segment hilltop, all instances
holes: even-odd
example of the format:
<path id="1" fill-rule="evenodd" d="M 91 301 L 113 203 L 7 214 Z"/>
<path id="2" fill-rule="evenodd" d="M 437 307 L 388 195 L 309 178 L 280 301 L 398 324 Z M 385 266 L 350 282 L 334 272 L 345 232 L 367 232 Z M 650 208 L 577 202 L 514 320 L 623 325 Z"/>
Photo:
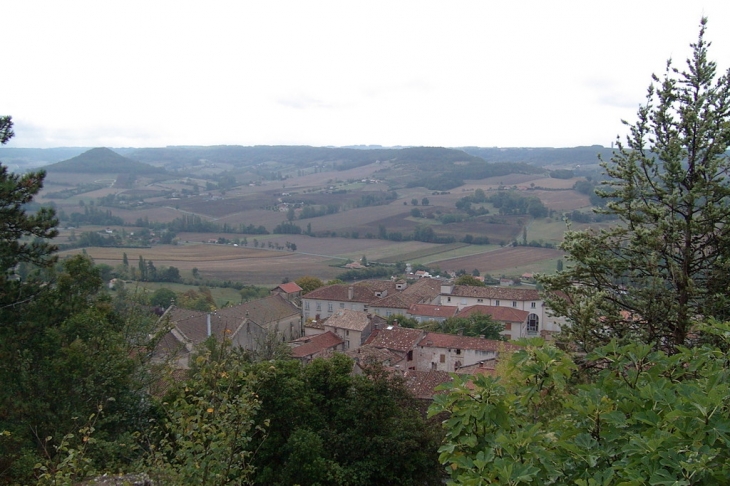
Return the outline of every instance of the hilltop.
<path id="1" fill-rule="evenodd" d="M 94 148 L 79 155 L 63 161 L 44 167 L 47 172 L 76 173 L 135 173 L 140 174 L 163 173 L 164 169 L 160 168 L 122 156 L 107 148 Z"/>

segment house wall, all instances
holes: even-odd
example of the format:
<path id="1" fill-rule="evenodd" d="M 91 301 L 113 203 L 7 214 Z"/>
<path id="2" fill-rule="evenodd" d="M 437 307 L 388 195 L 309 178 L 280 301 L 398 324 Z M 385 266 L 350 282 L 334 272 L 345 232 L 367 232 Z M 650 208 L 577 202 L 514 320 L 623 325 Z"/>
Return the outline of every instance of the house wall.
<path id="1" fill-rule="evenodd" d="M 474 364 L 484 360 L 495 358 L 497 353 L 493 351 L 454 349 L 443 348 L 434 346 L 418 346 L 416 351 L 416 370 L 423 371 L 434 370 L 450 372 L 454 372 L 458 366 L 465 366 Z"/>
<path id="2" fill-rule="evenodd" d="M 345 351 L 359 348 L 371 333 L 371 328 L 369 324 L 366 330 L 361 331 L 339 328 L 325 325 L 325 331 L 331 331 L 344 341 L 343 347 Z"/>
<path id="3" fill-rule="evenodd" d="M 302 314 L 305 319 L 315 318 L 318 314 L 322 319 L 330 316 L 335 312 L 341 309 L 345 309 L 359 311 L 363 311 L 367 310 L 367 304 L 361 302 L 343 301 L 334 301 L 310 299 L 302 299 Z"/>
<path id="4" fill-rule="evenodd" d="M 292 317 L 286 318 L 274 323 L 270 323 L 266 326 L 270 329 L 275 329 L 280 335 L 284 337 L 287 342 L 298 338 L 302 336 L 303 332 L 301 323 L 301 319 L 299 315 L 293 315 Z"/>
<path id="5" fill-rule="evenodd" d="M 460 310 L 466 307 L 476 305 L 495 306 L 508 307 L 526 311 L 537 316 L 539 320 L 537 333 L 529 333 L 527 329 L 527 323 L 518 328 L 516 324 L 512 325 L 513 330 L 510 337 L 514 338 L 539 335 L 540 331 L 559 332 L 562 320 L 549 315 L 549 310 L 542 300 L 527 300 L 497 299 L 455 296 L 448 294 L 442 294 L 440 304 L 444 306 L 456 306 Z"/>
<path id="6" fill-rule="evenodd" d="M 370 307 L 368 311 L 379 316 L 387 319 L 389 317 L 393 315 L 401 315 L 406 316 L 409 309 L 403 308 L 399 309 L 399 308 Z"/>

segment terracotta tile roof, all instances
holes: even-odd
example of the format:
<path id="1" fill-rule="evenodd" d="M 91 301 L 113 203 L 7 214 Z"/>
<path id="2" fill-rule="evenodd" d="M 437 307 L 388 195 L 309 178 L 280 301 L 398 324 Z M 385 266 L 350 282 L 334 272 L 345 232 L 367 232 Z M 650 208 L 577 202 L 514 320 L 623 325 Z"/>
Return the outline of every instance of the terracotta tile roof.
<path id="1" fill-rule="evenodd" d="M 475 305 L 471 306 L 465 307 L 455 315 L 458 317 L 466 317 L 476 314 L 490 315 L 495 321 L 501 322 L 520 323 L 525 322 L 530 312 L 510 307 L 499 306 Z"/>
<path id="2" fill-rule="evenodd" d="M 382 297 L 377 296 L 376 293 L 389 292 L 396 292 L 395 284 L 389 281 L 369 280 L 350 285 L 348 284 L 336 284 L 318 288 L 304 295 L 304 299 L 328 300 L 345 302 L 349 301 L 365 303 L 370 303 L 376 301 Z M 352 300 L 349 297 L 349 290 L 352 286 L 353 294 Z"/>
<path id="3" fill-rule="evenodd" d="M 238 305 L 217 310 L 214 314 L 217 314 L 222 317 L 233 319 L 237 319 L 241 321 L 248 318 L 260 325 L 292 317 L 296 315 L 301 315 L 301 310 L 285 298 L 279 294 L 275 294 L 259 299 L 254 300 Z"/>
<path id="4" fill-rule="evenodd" d="M 330 331 L 314 336 L 300 338 L 292 342 L 295 346 L 292 349 L 292 357 L 297 358 L 303 358 L 312 356 L 318 353 L 321 353 L 328 349 L 342 345 L 343 340 Z M 299 343 L 303 343 L 304 344 L 295 345 Z"/>
<path id="5" fill-rule="evenodd" d="M 167 313 L 170 317 L 170 321 L 181 334 L 185 340 L 191 342 L 196 345 L 204 341 L 208 336 L 207 326 L 208 314 L 204 312 L 182 309 L 174 307 Z M 211 335 L 215 336 L 219 341 L 231 337 L 238 329 L 241 324 L 240 319 L 225 317 L 212 313 L 210 317 L 211 329 Z"/>
<path id="6" fill-rule="evenodd" d="M 277 288 L 282 290 L 286 293 L 295 293 L 300 292 L 303 290 L 302 289 L 299 285 L 294 282 L 286 282 L 288 283 L 281 284 L 276 287 Z"/>
<path id="7" fill-rule="evenodd" d="M 429 332 L 419 341 L 418 346 L 425 347 L 435 347 L 451 349 L 459 349 L 497 352 L 501 350 L 510 351 L 519 349 L 522 347 L 502 341 L 490 340 L 478 337 L 463 336 L 441 333 Z"/>
<path id="8" fill-rule="evenodd" d="M 413 329 L 396 326 L 390 326 L 380 330 L 376 333 L 374 332 L 365 344 L 369 344 L 375 347 L 382 348 L 394 351 L 406 352 L 414 348 L 424 335 L 424 331 L 417 329 Z"/>
<path id="9" fill-rule="evenodd" d="M 526 301 L 534 301 L 541 300 L 538 289 L 526 289 L 503 287 L 498 287 L 490 286 L 484 287 L 460 285 L 455 285 L 450 295 L 455 296 L 496 299 Z"/>
<path id="10" fill-rule="evenodd" d="M 400 291 L 396 289 L 396 283 L 389 280 L 369 280 L 350 285 L 346 284 L 337 284 L 319 288 L 303 296 L 304 299 L 325 300 L 344 302 L 350 301 L 368 304 L 373 307 L 407 309 L 411 304 L 429 302 L 437 298 L 440 294 L 440 281 L 433 279 L 422 279 Z M 349 297 L 349 290 L 352 286 L 353 294 L 352 300 Z"/>
<path id="11" fill-rule="evenodd" d="M 404 294 L 414 294 L 419 296 L 423 299 L 433 300 L 440 295 L 442 281 L 441 280 L 429 278 L 419 280 L 413 284 L 408 286 L 403 291 Z"/>
<path id="12" fill-rule="evenodd" d="M 457 313 L 459 307 L 453 306 L 445 306 L 425 304 L 412 304 L 407 312 L 412 315 L 417 316 L 440 318 L 447 318 L 454 317 Z"/>
<path id="13" fill-rule="evenodd" d="M 396 354 L 386 349 L 378 348 L 371 345 L 364 345 L 354 349 L 347 351 L 346 354 L 357 362 L 364 366 L 371 362 L 376 362 L 388 366 L 393 366 L 404 360 L 404 356 Z"/>
<path id="14" fill-rule="evenodd" d="M 406 370 L 402 373 L 405 380 L 406 387 L 417 399 L 431 400 L 438 393 L 435 388 L 444 383 L 454 380 L 448 372 L 433 370 L 426 371 Z"/>
<path id="15" fill-rule="evenodd" d="M 367 312 L 344 309 L 337 310 L 337 311 L 327 319 L 326 326 L 357 331 L 364 331 L 372 321 Z"/>
<path id="16" fill-rule="evenodd" d="M 261 326 L 284 319 L 293 318 L 300 316 L 300 310 L 280 295 L 273 295 L 242 304 L 218 310 L 210 313 L 211 334 L 219 340 L 233 337 L 247 318 Z M 171 323 L 182 335 L 184 339 L 196 345 L 208 338 L 208 313 L 204 312 L 173 307 L 166 314 L 169 318 Z"/>
<path id="17" fill-rule="evenodd" d="M 390 294 L 385 297 L 371 303 L 371 307 L 381 308 L 408 309 L 412 304 L 420 302 L 421 298 L 415 294 L 407 295 L 405 291 L 394 294 Z"/>

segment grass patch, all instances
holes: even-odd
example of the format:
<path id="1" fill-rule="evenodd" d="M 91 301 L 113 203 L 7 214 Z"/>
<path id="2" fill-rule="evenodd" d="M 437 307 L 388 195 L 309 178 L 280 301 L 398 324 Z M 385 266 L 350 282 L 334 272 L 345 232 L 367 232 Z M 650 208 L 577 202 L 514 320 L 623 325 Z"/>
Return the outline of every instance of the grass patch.
<path id="1" fill-rule="evenodd" d="M 132 293 L 142 293 L 150 295 L 160 288 L 166 288 L 180 294 L 190 290 L 198 290 L 199 286 L 164 282 L 147 282 L 127 281 L 125 284 L 128 291 Z M 226 305 L 233 305 L 241 303 L 242 298 L 239 291 L 233 288 L 229 288 L 209 287 L 209 288 L 218 308 L 222 308 Z"/>

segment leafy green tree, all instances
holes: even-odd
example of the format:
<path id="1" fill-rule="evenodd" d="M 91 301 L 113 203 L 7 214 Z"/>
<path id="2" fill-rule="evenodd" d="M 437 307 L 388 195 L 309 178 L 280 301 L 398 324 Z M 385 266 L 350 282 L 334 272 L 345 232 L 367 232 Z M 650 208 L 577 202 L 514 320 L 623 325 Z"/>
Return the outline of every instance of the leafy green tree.
<path id="1" fill-rule="evenodd" d="M 170 289 L 162 287 L 158 289 L 154 292 L 150 298 L 150 305 L 157 306 L 165 308 L 169 307 L 176 298 L 177 294 Z"/>
<path id="2" fill-rule="evenodd" d="M 618 139 L 618 149 L 610 161 L 601 163 L 609 178 L 598 193 L 608 201 L 602 212 L 617 217 L 620 223 L 608 229 L 566 232 L 562 248 L 568 252 L 566 269 L 559 274 L 542 278 L 551 309 L 570 320 L 565 337 L 588 350 L 611 339 L 638 340 L 659 347 L 672 349 L 689 343 L 694 320 L 712 317 L 730 319 L 730 301 L 727 294 L 730 280 L 730 181 L 727 176 L 730 166 L 727 150 L 730 143 L 730 72 L 718 77 L 716 63 L 708 59 L 708 42 L 704 39 L 706 19 L 702 19 L 698 41 L 692 44 L 692 55 L 683 71 L 668 64 L 663 78 L 655 76 L 648 92 L 646 104 L 640 108 L 624 144 Z"/>
<path id="3" fill-rule="evenodd" d="M 501 333 L 504 329 L 504 325 L 493 320 L 490 315 L 478 314 L 473 314 L 467 317 L 453 317 L 440 322 L 433 321 L 425 323 L 420 327 L 427 330 L 441 332 L 449 334 L 460 334 L 474 337 L 483 336 L 487 339 L 496 340 L 505 340 Z"/>
<path id="4" fill-rule="evenodd" d="M 302 294 L 304 295 L 325 285 L 320 278 L 309 276 L 304 276 L 294 281 L 298 285 L 302 288 Z"/>
<path id="5" fill-rule="evenodd" d="M 464 274 L 460 276 L 454 280 L 454 285 L 458 285 L 477 286 L 482 287 L 486 286 L 484 282 L 476 278 L 476 276 L 464 273 Z"/>
<path id="6" fill-rule="evenodd" d="M 413 328 L 419 327 L 419 322 L 414 318 L 410 317 L 400 314 L 392 314 L 386 318 L 387 325 L 392 325 L 396 324 L 402 327 Z"/>
<path id="7" fill-rule="evenodd" d="M 97 414 L 94 452 L 89 456 L 96 468 L 116 468 L 128 463 L 136 455 L 132 433 L 144 429 L 147 415 L 147 390 L 151 382 L 148 359 L 151 348 L 154 320 L 130 308 L 120 307 L 104 293 L 99 271 L 88 256 L 77 255 L 62 262 L 61 269 L 50 268 L 45 275 L 42 290 L 23 303 L 0 311 L 0 383 L 0 455 L 4 463 L 0 473 L 0 484 L 28 484 L 35 463 L 60 464 L 59 456 L 67 453 L 62 449 L 79 445 L 73 437 L 70 445 L 66 437 L 79 431 L 87 417 Z M 55 474 L 51 467 L 46 473 Z"/>
<path id="8" fill-rule="evenodd" d="M 258 363 L 252 371 L 259 381 L 257 391 L 261 406 L 256 418 L 256 424 L 266 424 L 267 436 L 255 438 L 249 447 L 257 452 L 253 458 L 256 484 L 287 485 L 333 485 L 345 484 L 360 485 L 381 484 L 416 485 L 441 484 L 441 476 L 436 458 L 436 450 L 439 433 L 426 423 L 399 376 L 394 376 L 378 367 L 366 368 L 364 377 L 351 375 L 353 361 L 339 353 L 331 359 L 317 359 L 305 367 L 294 360 Z"/>
<path id="9" fill-rule="evenodd" d="M 586 357 L 585 367 L 579 368 L 567 353 L 537 340 L 512 355 L 502 379 L 489 376 L 457 377 L 444 394 L 437 395 L 429 411 L 430 415 L 446 413 L 445 428 L 446 438 L 439 450 L 440 458 L 455 484 L 575 484 L 581 486 L 623 484 L 670 484 L 703 485 L 727 484 L 730 474 L 730 416 L 727 412 L 730 389 L 726 354 L 713 347 L 678 348 L 673 356 L 653 349 L 650 345 L 636 343 L 620 346 L 615 342 L 597 349 Z M 730 325 L 715 324 L 707 331 L 718 336 L 727 347 Z"/>
<path id="10" fill-rule="evenodd" d="M 252 453 L 249 446 L 254 437 L 265 432 L 266 423 L 254 424 L 253 419 L 260 405 L 256 392 L 256 378 L 249 368 L 245 357 L 227 344 L 222 342 L 214 352 L 207 348 L 194 357 L 194 366 L 189 377 L 184 381 L 175 385 L 159 405 L 162 417 L 150 435 L 150 441 L 154 446 L 144 461 L 144 465 L 152 470 L 151 477 L 162 484 L 191 484 L 212 485 L 249 484 L 253 471 L 251 460 Z"/>

